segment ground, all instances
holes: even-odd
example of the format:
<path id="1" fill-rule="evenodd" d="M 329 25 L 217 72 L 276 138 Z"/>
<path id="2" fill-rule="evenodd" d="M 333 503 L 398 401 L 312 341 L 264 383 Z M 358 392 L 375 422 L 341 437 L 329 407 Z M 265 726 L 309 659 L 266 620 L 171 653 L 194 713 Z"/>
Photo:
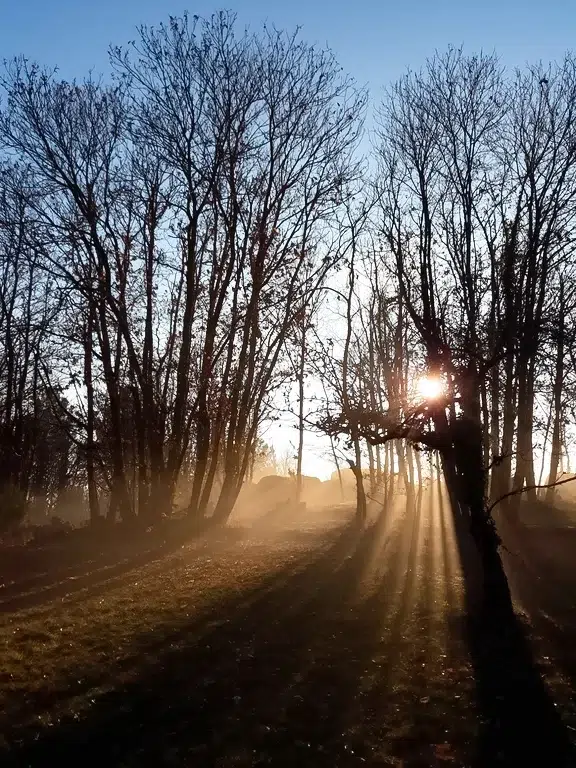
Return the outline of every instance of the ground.
<path id="1" fill-rule="evenodd" d="M 531 723 L 533 684 L 519 680 L 529 664 L 545 684 L 538 696 L 549 696 L 567 734 L 575 733 L 576 723 L 570 693 L 574 665 L 575 580 L 570 536 L 556 532 L 556 560 L 545 559 L 544 533 L 508 534 L 507 565 L 530 658 L 514 671 L 514 701 L 507 701 L 506 727 L 498 729 L 498 702 L 512 695 L 502 682 L 509 672 L 506 663 L 493 680 L 482 662 L 500 638 L 475 642 L 466 613 L 466 588 L 446 500 L 430 489 L 416 510 L 408 512 L 401 497 L 387 510 L 382 523 L 359 533 L 340 510 L 306 519 L 236 526 L 186 542 L 170 541 L 159 550 L 131 556 L 115 566 L 98 562 L 82 576 L 78 564 L 67 564 L 57 585 L 45 574 L 0 588 L 0 697 L 1 765 L 6 766 L 98 765 L 115 766 L 381 766 L 411 767 L 515 765 L 518 748 L 505 734 L 527 731 L 522 765 L 573 765 L 567 751 L 559 758 L 557 739 L 537 732 L 541 719 Z"/>

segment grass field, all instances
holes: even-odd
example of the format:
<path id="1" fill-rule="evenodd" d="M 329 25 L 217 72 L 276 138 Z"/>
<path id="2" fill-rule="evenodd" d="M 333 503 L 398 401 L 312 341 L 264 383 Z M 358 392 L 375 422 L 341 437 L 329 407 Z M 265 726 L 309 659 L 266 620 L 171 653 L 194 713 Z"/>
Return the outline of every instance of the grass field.
<path id="1" fill-rule="evenodd" d="M 423 766 L 507 765 L 511 755 L 485 736 L 491 711 L 482 692 L 482 672 L 468 640 L 464 602 L 464 586 L 450 523 L 441 504 L 431 501 L 411 516 L 398 503 L 381 526 L 361 533 L 328 516 L 316 524 L 265 528 L 232 528 L 188 542 L 171 553 L 162 552 L 135 568 L 27 609 L 14 610 L 7 604 L 0 620 L 0 720 L 2 765 L 346 766 L 350 765 Z M 556 701 L 569 732 L 575 723 L 571 706 L 568 644 L 561 647 L 542 616 L 534 617 L 521 604 L 539 671 Z M 528 590 L 528 575 L 519 569 L 517 578 Z M 550 746 L 550 765 L 559 765 Z"/>

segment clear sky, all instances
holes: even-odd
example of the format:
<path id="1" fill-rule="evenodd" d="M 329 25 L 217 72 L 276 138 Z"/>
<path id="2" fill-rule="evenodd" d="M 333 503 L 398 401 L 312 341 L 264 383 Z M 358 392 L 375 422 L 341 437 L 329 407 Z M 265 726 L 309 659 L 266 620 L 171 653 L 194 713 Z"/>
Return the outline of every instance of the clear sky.
<path id="1" fill-rule="evenodd" d="M 59 66 L 64 77 L 81 76 L 91 68 L 98 72 L 106 72 L 108 43 L 121 44 L 133 38 L 136 25 L 142 23 L 154 24 L 187 8 L 191 14 L 207 15 L 222 8 L 237 10 L 241 22 L 253 25 L 267 20 L 285 28 L 302 27 L 304 36 L 312 42 L 328 43 L 336 52 L 344 68 L 363 83 L 369 83 L 376 96 L 381 87 L 397 77 L 408 66 L 416 67 L 437 48 L 444 49 L 449 44 L 464 44 L 467 50 L 497 50 L 506 64 L 522 64 L 528 60 L 559 58 L 569 47 L 576 47 L 576 0 L 430 0 L 293 0 L 282 3 L 266 0 L 230 0 L 192 3 L 186 0 L 16 0 L 0 0 L 0 60 L 21 53 L 44 64 Z"/>
<path id="2" fill-rule="evenodd" d="M 21 54 L 48 66 L 58 66 L 63 78 L 82 77 L 91 69 L 97 74 L 107 73 L 107 49 L 109 44 L 123 44 L 134 38 L 136 25 L 154 24 L 187 10 L 203 17 L 223 8 L 235 10 L 242 24 L 258 26 L 265 20 L 287 30 L 301 25 L 303 36 L 311 42 L 330 45 L 344 68 L 360 83 L 368 85 L 376 101 L 382 88 L 402 74 L 407 67 L 418 68 L 434 50 L 463 44 L 468 52 L 496 50 L 506 66 L 522 65 L 528 61 L 559 59 L 571 47 L 576 48 L 576 0 L 395 0 L 293 0 L 283 3 L 261 0 L 225 0 L 221 3 L 203 0 L 194 4 L 185 0 L 0 0 L 0 60 Z M 333 468 L 321 457 L 327 446 L 309 437 L 304 469 L 309 474 L 328 475 Z M 272 438 L 282 453 L 296 436 L 286 424 L 283 430 L 275 429 Z"/>

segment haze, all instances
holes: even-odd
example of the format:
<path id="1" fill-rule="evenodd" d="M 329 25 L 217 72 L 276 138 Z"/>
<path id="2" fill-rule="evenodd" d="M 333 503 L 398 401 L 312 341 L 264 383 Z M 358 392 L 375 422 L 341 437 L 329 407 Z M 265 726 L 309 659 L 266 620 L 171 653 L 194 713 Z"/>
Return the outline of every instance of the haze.
<path id="1" fill-rule="evenodd" d="M 15 3 L 2 9 L 0 93 L 0 758 L 2 766 L 397 766 L 575 766 L 576 758 L 575 398 L 576 394 L 576 63 L 573 8 L 531 3 L 285 4 L 242 3 L 235 11 L 202 5 L 170 15 L 158 2 L 93 4 Z"/>

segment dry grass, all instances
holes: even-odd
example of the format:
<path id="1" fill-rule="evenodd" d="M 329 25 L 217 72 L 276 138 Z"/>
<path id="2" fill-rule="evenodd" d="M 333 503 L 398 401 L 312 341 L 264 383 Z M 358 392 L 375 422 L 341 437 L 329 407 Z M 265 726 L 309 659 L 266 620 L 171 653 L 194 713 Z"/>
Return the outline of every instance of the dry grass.
<path id="1" fill-rule="evenodd" d="M 359 537 L 332 521 L 306 531 L 268 530 L 245 537 L 229 532 L 222 540 L 205 539 L 131 573 L 125 583 L 89 597 L 80 592 L 63 602 L 5 617 L 0 623 L 0 652 L 5 660 L 0 696 L 6 753 L 20 764 L 19 741 L 29 766 L 70 761 L 69 743 L 87 743 L 95 764 L 134 765 L 152 764 L 244 766 L 273 765 L 441 765 L 454 762 L 470 750 L 476 727 L 473 705 L 473 676 L 452 618 L 458 621 L 457 578 L 445 556 L 447 543 L 441 536 L 426 542 L 426 529 L 400 525 L 403 516 L 391 515 L 387 529 Z M 468 716 L 464 727 L 459 717 L 464 708 Z"/>
<path id="2" fill-rule="evenodd" d="M 408 518 L 400 508 L 390 509 L 384 527 L 360 534 L 327 519 L 307 530 L 266 528 L 246 534 L 239 530 L 205 538 L 131 572 L 120 585 L 116 580 L 43 607 L 4 616 L 0 621 L 0 652 L 3 661 L 0 689 L 0 729 L 4 734 L 4 766 L 87 765 L 133 766 L 160 765 L 313 767 L 373 765 L 419 768 L 478 765 L 477 756 L 488 711 L 477 697 L 479 678 L 467 644 L 462 600 L 463 578 L 457 558 L 453 534 L 439 499 L 429 499 L 427 509 Z M 542 670 L 553 688 L 555 663 Z"/>
<path id="3" fill-rule="evenodd" d="M 223 605 L 241 600 L 243 595 L 287 566 L 296 562 L 317 544 L 317 540 L 288 539 L 271 544 L 267 539 L 239 539 L 233 531 L 219 541 L 213 537 L 184 546 L 179 552 L 132 571 L 122 586 L 108 589 L 106 583 L 100 585 L 98 596 L 87 596 L 83 590 L 69 598 L 0 618 L 0 725 L 5 736 L 30 727 L 54 724 L 63 716 L 80 716 L 99 696 L 129 679 L 136 669 L 139 674 L 149 655 L 153 661 L 161 645 L 191 641 L 181 633 L 193 623 L 209 628 L 225 620 L 220 611 Z"/>

